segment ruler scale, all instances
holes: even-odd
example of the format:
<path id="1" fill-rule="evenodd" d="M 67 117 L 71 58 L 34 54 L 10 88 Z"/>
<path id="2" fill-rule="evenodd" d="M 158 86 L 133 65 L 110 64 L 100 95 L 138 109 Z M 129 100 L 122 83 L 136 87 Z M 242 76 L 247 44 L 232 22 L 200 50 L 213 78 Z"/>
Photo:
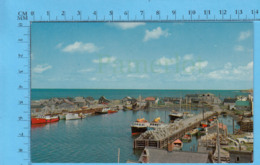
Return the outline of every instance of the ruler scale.
<path id="1" fill-rule="evenodd" d="M 30 49 L 31 41 L 30 34 L 32 22 L 111 22 L 170 22 L 174 23 L 187 22 L 245 22 L 260 21 L 260 8 L 244 9 L 243 8 L 229 9 L 222 8 L 216 9 L 212 9 L 208 7 L 202 10 L 200 9 L 193 9 L 179 10 L 173 7 L 170 11 L 163 8 L 157 9 L 145 9 L 140 7 L 140 9 L 136 8 L 135 10 L 126 8 L 122 9 L 115 8 L 107 9 L 106 11 L 102 10 L 84 10 L 81 8 L 73 10 L 52 10 L 48 9 L 44 10 L 16 10 L 16 16 L 12 19 L 16 21 L 16 26 L 15 28 L 19 34 L 18 38 L 16 38 L 15 44 L 17 52 L 16 54 L 17 58 L 17 72 L 16 70 L 18 84 L 17 89 L 17 99 L 16 103 L 18 107 L 16 111 L 16 119 L 15 121 L 17 126 L 16 133 L 17 147 L 16 151 L 19 158 L 17 158 L 17 164 L 22 165 L 31 164 L 30 145 L 30 119 L 31 115 L 30 110 L 30 103 L 31 95 L 30 91 L 31 87 L 31 53 Z"/>

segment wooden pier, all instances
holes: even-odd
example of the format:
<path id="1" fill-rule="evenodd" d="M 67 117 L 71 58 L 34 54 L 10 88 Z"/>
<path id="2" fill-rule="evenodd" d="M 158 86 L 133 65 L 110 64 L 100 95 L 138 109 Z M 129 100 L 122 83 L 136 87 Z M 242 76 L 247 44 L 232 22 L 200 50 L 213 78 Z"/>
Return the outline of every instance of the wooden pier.
<path id="1" fill-rule="evenodd" d="M 168 144 L 178 139 L 182 138 L 183 135 L 187 132 L 197 127 L 199 127 L 202 120 L 206 120 L 209 118 L 220 114 L 222 110 L 218 106 L 214 106 L 212 111 L 205 112 L 204 115 L 202 113 L 186 119 L 173 123 L 167 125 L 167 126 L 154 130 L 150 130 L 143 133 L 137 138 L 134 141 L 133 147 L 136 149 L 142 149 L 146 147 L 146 146 L 151 147 L 158 148 L 162 148 L 167 147 Z"/>

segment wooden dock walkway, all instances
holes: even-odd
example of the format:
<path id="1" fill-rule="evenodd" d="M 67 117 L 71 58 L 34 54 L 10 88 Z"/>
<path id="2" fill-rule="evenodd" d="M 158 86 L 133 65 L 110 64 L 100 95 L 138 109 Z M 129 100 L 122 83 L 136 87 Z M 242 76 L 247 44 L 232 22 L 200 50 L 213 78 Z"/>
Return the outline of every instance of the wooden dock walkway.
<path id="1" fill-rule="evenodd" d="M 146 147 L 147 146 L 151 147 L 160 148 L 167 147 L 168 143 L 170 143 L 176 140 L 176 139 L 180 139 L 185 133 L 199 126 L 200 126 L 200 124 L 203 119 L 203 115 L 202 113 L 192 117 L 173 123 L 171 123 L 164 127 L 156 129 L 157 130 L 150 130 L 143 133 L 137 138 L 134 141 L 133 147 L 136 149 L 142 149 Z M 222 111 L 218 105 L 213 105 L 213 110 L 205 112 L 204 115 L 204 120 L 206 120 L 211 117 L 220 114 Z"/>

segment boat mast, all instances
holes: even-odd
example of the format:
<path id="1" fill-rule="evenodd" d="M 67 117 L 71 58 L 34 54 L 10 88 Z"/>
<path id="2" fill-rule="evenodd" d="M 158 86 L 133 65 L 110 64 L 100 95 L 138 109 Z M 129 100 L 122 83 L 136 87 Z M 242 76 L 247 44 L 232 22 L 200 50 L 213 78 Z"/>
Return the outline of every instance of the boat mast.
<path id="1" fill-rule="evenodd" d="M 220 145 L 219 132 L 219 122 L 217 118 L 217 147 L 218 151 L 217 149 L 218 153 L 218 163 L 220 163 Z"/>

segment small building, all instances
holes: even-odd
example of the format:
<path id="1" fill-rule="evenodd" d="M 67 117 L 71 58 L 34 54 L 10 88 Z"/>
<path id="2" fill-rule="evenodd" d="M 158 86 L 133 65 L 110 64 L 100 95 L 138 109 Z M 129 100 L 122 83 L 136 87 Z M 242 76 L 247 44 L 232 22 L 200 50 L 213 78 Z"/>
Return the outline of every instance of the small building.
<path id="1" fill-rule="evenodd" d="M 237 100 L 235 103 L 235 108 L 238 110 L 250 110 L 250 102 L 249 101 L 245 101 Z"/>
<path id="2" fill-rule="evenodd" d="M 224 106 L 228 106 L 228 108 L 230 111 L 232 107 L 233 108 L 234 107 L 237 100 L 236 98 L 225 98 L 223 102 Z"/>
<path id="3" fill-rule="evenodd" d="M 165 104 L 164 100 L 159 98 L 157 101 L 157 104 L 160 105 L 165 105 Z"/>
<path id="4" fill-rule="evenodd" d="M 242 101 L 246 101 L 247 99 L 247 97 L 245 96 L 237 96 L 237 100 Z"/>
<path id="5" fill-rule="evenodd" d="M 230 163 L 252 163 L 253 161 L 253 152 L 251 151 L 229 151 L 230 155 Z"/>
<path id="6" fill-rule="evenodd" d="M 106 105 L 110 103 L 110 101 L 103 96 L 102 95 L 99 99 L 98 103 L 101 104 L 106 104 Z"/>
<path id="7" fill-rule="evenodd" d="M 199 102 L 199 98 L 198 100 L 199 94 L 187 94 L 185 97 L 186 104 L 200 103 Z"/>
<path id="8" fill-rule="evenodd" d="M 82 107 L 86 105 L 86 102 L 84 98 L 82 97 L 75 97 L 74 104 L 75 102 L 75 105 L 79 106 L 77 107 Z"/>
<path id="9" fill-rule="evenodd" d="M 137 101 L 138 100 L 132 97 L 128 96 L 126 97 L 125 97 L 121 100 L 124 105 L 135 104 Z"/>
<path id="10" fill-rule="evenodd" d="M 149 97 L 145 98 L 145 100 L 147 104 L 149 107 L 155 104 L 156 99 L 153 97 Z"/>
<path id="11" fill-rule="evenodd" d="M 159 149 L 148 147 L 146 147 L 143 151 L 139 159 L 139 162 L 144 163 L 209 163 L 208 153 L 191 152 L 177 151 L 173 151 L 169 152 L 169 151 L 163 149 Z"/>
<path id="12" fill-rule="evenodd" d="M 242 120 L 240 125 L 240 129 L 245 132 L 253 132 L 253 120 L 249 118 L 243 118 L 243 120 Z"/>

